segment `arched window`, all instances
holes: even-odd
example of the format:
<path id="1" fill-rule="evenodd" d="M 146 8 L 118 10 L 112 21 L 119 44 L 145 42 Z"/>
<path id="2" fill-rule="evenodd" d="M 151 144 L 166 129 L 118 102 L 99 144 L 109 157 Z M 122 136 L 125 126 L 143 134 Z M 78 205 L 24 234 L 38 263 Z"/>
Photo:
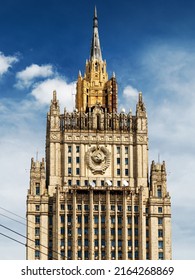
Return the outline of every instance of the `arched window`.
<path id="1" fill-rule="evenodd" d="M 157 187 L 157 197 L 160 198 L 162 197 L 162 187 L 163 186 L 159 185 Z"/>

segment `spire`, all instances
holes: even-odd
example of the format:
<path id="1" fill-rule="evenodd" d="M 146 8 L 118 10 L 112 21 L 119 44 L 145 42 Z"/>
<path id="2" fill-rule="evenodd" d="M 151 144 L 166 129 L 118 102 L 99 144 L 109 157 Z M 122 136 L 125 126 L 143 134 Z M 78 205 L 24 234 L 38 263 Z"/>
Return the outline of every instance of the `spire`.
<path id="1" fill-rule="evenodd" d="M 97 11 L 96 6 L 94 11 L 93 26 L 93 35 L 92 39 L 91 48 L 90 58 L 91 60 L 95 59 L 102 60 L 102 56 L 101 51 L 99 38 L 98 29 L 98 24 Z"/>

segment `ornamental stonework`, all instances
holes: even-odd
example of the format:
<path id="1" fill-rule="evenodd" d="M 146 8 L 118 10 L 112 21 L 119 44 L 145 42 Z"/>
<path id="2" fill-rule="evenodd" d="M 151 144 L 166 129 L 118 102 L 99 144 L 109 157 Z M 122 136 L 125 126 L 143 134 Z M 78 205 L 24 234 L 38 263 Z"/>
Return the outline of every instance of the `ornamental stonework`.
<path id="1" fill-rule="evenodd" d="M 110 163 L 110 153 L 108 149 L 106 147 L 102 146 L 93 146 L 87 151 L 85 157 L 86 163 L 88 167 L 92 172 L 94 174 L 104 174 L 107 168 L 109 167 Z"/>

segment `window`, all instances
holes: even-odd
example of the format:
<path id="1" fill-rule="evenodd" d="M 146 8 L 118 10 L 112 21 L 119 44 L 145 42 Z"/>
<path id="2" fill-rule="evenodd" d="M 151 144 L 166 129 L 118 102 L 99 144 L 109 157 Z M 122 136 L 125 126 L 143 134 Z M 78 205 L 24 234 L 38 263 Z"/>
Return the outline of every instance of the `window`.
<path id="1" fill-rule="evenodd" d="M 128 230 L 128 236 L 131 236 L 132 234 L 132 229 L 130 227 Z"/>
<path id="2" fill-rule="evenodd" d="M 122 228 L 118 228 L 118 235 L 122 235 Z"/>
<path id="3" fill-rule="evenodd" d="M 163 218 L 158 218 L 158 225 L 162 225 L 163 223 Z"/>
<path id="4" fill-rule="evenodd" d="M 84 241 L 84 245 L 87 246 L 89 245 L 88 239 L 85 239 Z"/>
<path id="5" fill-rule="evenodd" d="M 68 157 L 68 163 L 71 164 L 72 160 L 72 158 L 70 157 Z"/>
<path id="6" fill-rule="evenodd" d="M 125 154 L 128 154 L 128 147 L 125 147 Z"/>
<path id="7" fill-rule="evenodd" d="M 115 224 L 115 216 L 111 216 L 111 224 Z"/>
<path id="8" fill-rule="evenodd" d="M 158 213 L 162 213 L 163 211 L 162 212 L 162 207 L 158 207 Z"/>
<path id="9" fill-rule="evenodd" d="M 35 215 L 35 222 L 36 224 L 40 224 L 40 215 Z"/>
<path id="10" fill-rule="evenodd" d="M 35 231 L 35 235 L 38 236 L 40 235 L 40 228 L 37 228 L 36 226 Z"/>
<path id="11" fill-rule="evenodd" d="M 68 250 L 68 259 L 71 259 L 72 255 L 72 250 Z"/>
<path id="12" fill-rule="evenodd" d="M 111 228 L 111 235 L 115 235 L 115 229 L 113 228 Z"/>
<path id="13" fill-rule="evenodd" d="M 138 228 L 135 228 L 135 232 L 134 230 L 135 233 L 135 236 L 138 236 Z"/>
<path id="14" fill-rule="evenodd" d="M 62 235 L 65 234 L 65 229 L 66 228 L 62 227 L 61 226 L 60 231 Z"/>
<path id="15" fill-rule="evenodd" d="M 120 164 L 120 158 L 115 159 L 117 160 L 117 164 Z"/>
<path id="16" fill-rule="evenodd" d="M 85 186 L 88 186 L 88 180 L 85 180 L 84 184 L 85 182 Z"/>
<path id="17" fill-rule="evenodd" d="M 98 247 L 98 239 L 95 239 L 94 242 L 94 246 L 97 247 Z"/>
<path id="18" fill-rule="evenodd" d="M 82 216 L 80 215 L 78 215 L 77 218 L 78 223 L 80 224 L 82 221 Z"/>
<path id="19" fill-rule="evenodd" d="M 163 237 L 163 231 L 164 230 L 160 229 L 158 231 L 158 237 Z"/>
<path id="20" fill-rule="evenodd" d="M 132 240 L 128 240 L 128 246 L 131 247 L 132 245 Z"/>
<path id="21" fill-rule="evenodd" d="M 163 241 L 158 241 L 158 247 L 159 249 L 163 249 Z"/>
<path id="22" fill-rule="evenodd" d="M 122 216 L 118 216 L 118 224 L 122 224 Z"/>
<path id="23" fill-rule="evenodd" d="M 77 209 L 81 211 L 82 209 L 82 205 L 78 204 L 80 205 L 77 205 Z"/>
<path id="24" fill-rule="evenodd" d="M 131 206 L 127 206 L 127 211 L 130 211 L 131 213 Z"/>
<path id="25" fill-rule="evenodd" d="M 72 151 L 72 147 L 70 146 L 68 146 L 68 153 L 71 153 Z"/>
<path id="26" fill-rule="evenodd" d="M 128 169 L 125 169 L 125 176 L 128 176 L 129 174 L 129 173 Z"/>
<path id="27" fill-rule="evenodd" d="M 78 235 L 81 235 L 82 231 L 81 227 L 80 227 L 76 230 L 78 231 Z"/>
<path id="28" fill-rule="evenodd" d="M 105 211 L 106 209 L 105 205 L 101 205 L 101 211 Z"/>
<path id="29" fill-rule="evenodd" d="M 105 235 L 105 228 L 101 228 L 101 235 Z"/>
<path id="30" fill-rule="evenodd" d="M 72 170 L 69 166 L 68 168 L 68 175 L 71 175 L 72 174 Z"/>
<path id="31" fill-rule="evenodd" d="M 72 180 L 69 179 L 68 181 L 68 185 L 71 186 L 72 184 Z"/>
<path id="32" fill-rule="evenodd" d="M 80 146 L 76 146 L 76 153 L 79 153 L 80 151 Z"/>
<path id="33" fill-rule="evenodd" d="M 132 223 L 132 218 L 133 217 L 129 216 L 127 218 L 127 223 L 130 224 Z"/>
<path id="34" fill-rule="evenodd" d="M 63 223 L 65 222 L 65 216 L 64 215 L 60 215 L 60 222 Z"/>
<path id="35" fill-rule="evenodd" d="M 120 175 L 120 169 L 117 169 L 117 175 Z"/>
<path id="36" fill-rule="evenodd" d="M 115 240 L 111 240 L 111 246 L 114 247 L 115 247 Z"/>
<path id="37" fill-rule="evenodd" d="M 134 222 L 137 226 L 138 224 L 138 216 L 134 216 Z"/>
<path id="38" fill-rule="evenodd" d="M 80 157 L 76 157 L 76 163 L 79 164 L 80 162 Z"/>
<path id="39" fill-rule="evenodd" d="M 137 212 L 138 212 L 139 208 L 136 204 L 134 207 L 134 211 Z"/>
<path id="40" fill-rule="evenodd" d="M 36 195 L 40 195 L 40 184 L 38 183 L 36 183 Z"/>
<path id="41" fill-rule="evenodd" d="M 157 196 L 158 198 L 162 198 L 162 189 L 161 185 L 158 185 L 157 188 Z"/>
<path id="42" fill-rule="evenodd" d="M 117 147 L 117 154 L 120 154 L 120 147 Z"/>
<path id="43" fill-rule="evenodd" d="M 121 181 L 117 181 L 117 187 L 120 187 L 121 183 Z"/>
<path id="44" fill-rule="evenodd" d="M 40 258 L 40 251 L 39 250 L 35 250 L 35 258 Z"/>
<path id="45" fill-rule="evenodd" d="M 121 212 L 122 210 L 122 205 L 118 205 L 118 211 Z"/>
<path id="46" fill-rule="evenodd" d="M 84 223 L 88 223 L 89 219 L 89 216 L 88 215 L 84 215 Z"/>
<path id="47" fill-rule="evenodd" d="M 88 205 L 84 205 L 84 210 L 87 211 L 89 210 L 89 206 Z"/>
<path id="48" fill-rule="evenodd" d="M 65 209 L 65 205 L 63 204 L 61 204 L 61 210 L 64 210 Z"/>
<path id="49" fill-rule="evenodd" d="M 125 165 L 128 165 L 128 158 L 125 158 Z"/>
<path id="50" fill-rule="evenodd" d="M 76 175 L 79 175 L 80 173 L 80 168 L 76 168 Z"/>
<path id="51" fill-rule="evenodd" d="M 158 257 L 159 255 L 159 260 L 163 260 L 164 258 L 163 252 L 159 252 Z"/>
<path id="52" fill-rule="evenodd" d="M 104 186 L 104 180 L 101 180 L 101 186 Z"/>
<path id="53" fill-rule="evenodd" d="M 72 210 L 72 205 L 68 204 L 68 210 Z"/>
<path id="54" fill-rule="evenodd" d="M 39 205 L 35 205 L 36 212 L 37 211 L 41 210 L 40 209 L 40 206 Z"/>
<path id="55" fill-rule="evenodd" d="M 72 216 L 70 215 L 66 216 L 68 217 L 68 223 L 71 223 L 72 221 Z"/>
<path id="56" fill-rule="evenodd" d="M 102 239 L 101 241 L 101 245 L 104 246 L 106 245 L 106 243 L 105 239 Z"/>
<path id="57" fill-rule="evenodd" d="M 146 230 L 146 237 L 149 238 L 149 230 Z"/>
<path id="58" fill-rule="evenodd" d="M 149 249 L 149 241 L 146 241 L 146 249 Z"/>
<path id="59" fill-rule="evenodd" d="M 98 215 L 95 215 L 94 218 L 94 223 L 97 224 L 98 224 Z"/>
<path id="60" fill-rule="evenodd" d="M 122 247 L 122 240 L 118 240 L 118 246 L 121 247 Z"/>
<path id="61" fill-rule="evenodd" d="M 132 259 L 132 252 L 128 252 L 128 259 Z"/>
<path id="62" fill-rule="evenodd" d="M 94 211 L 98 211 L 99 207 L 98 205 L 94 205 Z"/>
<path id="63" fill-rule="evenodd" d="M 79 250 L 77 253 L 78 253 L 78 258 L 81 259 L 82 257 L 82 251 Z"/>
<path id="64" fill-rule="evenodd" d="M 101 223 L 105 223 L 105 216 L 101 216 Z"/>
<path id="65" fill-rule="evenodd" d="M 39 246 L 40 244 L 40 239 L 35 239 L 35 246 Z"/>
<path id="66" fill-rule="evenodd" d="M 111 205 L 111 211 L 115 211 L 115 205 Z"/>
<path id="67" fill-rule="evenodd" d="M 60 242 L 60 246 L 64 246 L 65 244 L 65 243 L 64 239 L 61 239 Z"/>
<path id="68" fill-rule="evenodd" d="M 98 228 L 94 228 L 94 234 L 97 235 L 98 235 Z"/>
<path id="69" fill-rule="evenodd" d="M 76 180 L 76 185 L 79 186 L 80 186 L 80 180 Z"/>

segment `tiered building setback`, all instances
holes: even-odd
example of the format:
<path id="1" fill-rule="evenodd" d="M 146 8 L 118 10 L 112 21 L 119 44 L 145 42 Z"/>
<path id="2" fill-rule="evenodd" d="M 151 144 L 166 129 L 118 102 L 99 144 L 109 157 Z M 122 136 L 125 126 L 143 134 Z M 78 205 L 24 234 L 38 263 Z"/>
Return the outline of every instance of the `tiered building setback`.
<path id="1" fill-rule="evenodd" d="M 120 260 L 171 259 L 172 255 L 171 232 L 171 208 L 170 197 L 167 191 L 165 162 L 161 163 L 152 162 L 149 177 L 148 162 L 148 127 L 146 110 L 143 100 L 142 93 L 139 93 L 136 109 L 136 114 L 122 112 L 118 112 L 118 92 L 115 74 L 109 79 L 106 68 L 106 62 L 102 58 L 98 29 L 97 13 L 95 8 L 93 23 L 93 33 L 91 46 L 90 59 L 86 61 L 86 69 L 83 77 L 79 71 L 76 93 L 76 109 L 72 112 L 67 112 L 65 108 L 62 115 L 55 91 L 47 118 L 46 147 L 46 160 L 38 161 L 31 160 L 30 181 L 30 186 L 27 197 L 27 259 L 92 260 Z"/>

